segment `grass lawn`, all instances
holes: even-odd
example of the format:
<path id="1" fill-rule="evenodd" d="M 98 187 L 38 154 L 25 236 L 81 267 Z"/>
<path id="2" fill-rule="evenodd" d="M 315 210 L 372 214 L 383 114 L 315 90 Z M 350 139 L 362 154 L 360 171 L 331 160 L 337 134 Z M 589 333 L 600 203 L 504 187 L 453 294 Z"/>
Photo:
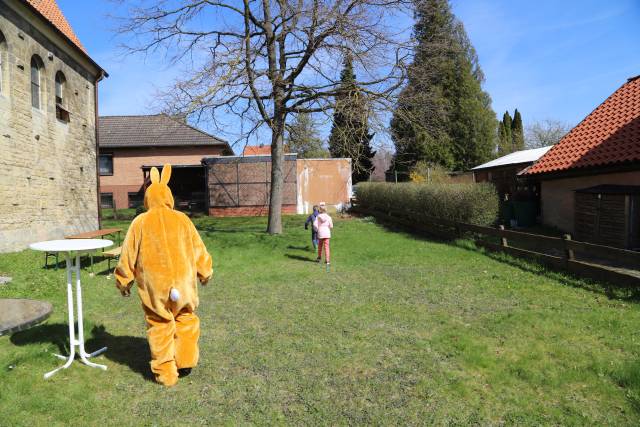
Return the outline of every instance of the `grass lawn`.
<path id="1" fill-rule="evenodd" d="M 489 424 L 638 425 L 640 421 L 640 307 L 636 301 L 609 297 L 579 281 L 505 258 L 490 257 L 459 244 L 444 244 L 397 233 L 362 219 L 337 220 L 332 244 L 333 272 L 327 273 L 314 262 L 302 216 L 285 219 L 286 234 L 272 238 L 264 234 L 266 219 L 199 219 L 195 220 L 214 259 L 214 281 L 201 291 L 201 364 L 175 387 L 168 390 L 150 381 L 144 322 L 137 296 L 125 300 L 104 275 L 83 278 L 85 326 L 90 351 L 106 344 L 110 349 L 96 360 L 109 366 L 106 372 L 75 363 L 46 382 L 41 375 L 60 364 L 51 354 L 67 346 L 64 270 L 43 270 L 43 254 L 29 251 L 0 255 L 0 270 L 13 276 L 12 283 L 0 287 L 0 297 L 27 297 L 52 301 L 55 310 L 48 322 L 9 337 L 0 337 L 0 425 L 94 425 L 309 424 Z M 96 267 L 106 270 L 106 260 Z"/>

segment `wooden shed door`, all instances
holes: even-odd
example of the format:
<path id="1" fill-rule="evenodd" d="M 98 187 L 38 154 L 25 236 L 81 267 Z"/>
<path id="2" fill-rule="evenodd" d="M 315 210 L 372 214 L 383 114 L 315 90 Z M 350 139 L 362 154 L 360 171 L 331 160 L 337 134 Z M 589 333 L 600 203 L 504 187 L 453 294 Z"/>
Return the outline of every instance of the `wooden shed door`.
<path id="1" fill-rule="evenodd" d="M 630 245 L 629 239 L 630 233 L 627 220 L 629 211 L 628 196 L 621 194 L 610 194 L 576 193 L 575 204 L 575 239 L 605 245 L 626 248 Z"/>

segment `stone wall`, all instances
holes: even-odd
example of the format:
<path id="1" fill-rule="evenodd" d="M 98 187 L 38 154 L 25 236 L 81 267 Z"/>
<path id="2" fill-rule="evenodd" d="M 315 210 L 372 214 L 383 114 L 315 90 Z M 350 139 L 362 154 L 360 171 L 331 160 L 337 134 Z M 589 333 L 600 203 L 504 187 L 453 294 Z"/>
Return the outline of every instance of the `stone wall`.
<path id="1" fill-rule="evenodd" d="M 1 47 L 3 79 L 0 100 L 0 253 L 24 249 L 31 242 L 57 238 L 98 228 L 96 165 L 94 77 L 99 71 L 77 61 L 77 52 L 60 42 L 60 36 L 51 29 L 49 34 L 45 25 L 26 9 L 22 10 L 15 2 L 0 0 L 0 31 L 5 40 Z M 65 74 L 66 81 L 64 98 L 67 109 L 70 113 L 70 123 L 63 123 L 56 118 L 54 79 L 58 70 Z M 44 64 L 41 73 L 41 109 L 32 108 L 31 97 L 30 64 L 34 54 L 39 56 Z"/>

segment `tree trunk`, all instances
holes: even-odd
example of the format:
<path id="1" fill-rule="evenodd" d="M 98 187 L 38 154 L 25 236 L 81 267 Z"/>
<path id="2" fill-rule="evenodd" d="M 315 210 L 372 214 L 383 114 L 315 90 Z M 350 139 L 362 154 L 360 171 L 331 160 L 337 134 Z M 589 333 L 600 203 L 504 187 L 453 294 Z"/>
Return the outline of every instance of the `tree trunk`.
<path id="1" fill-rule="evenodd" d="M 271 183 L 269 205 L 269 215 L 267 232 L 270 234 L 282 234 L 282 208 L 284 184 L 284 149 L 283 145 L 284 123 L 285 118 L 278 118 L 274 120 L 274 125 L 272 129 L 271 154 Z"/>

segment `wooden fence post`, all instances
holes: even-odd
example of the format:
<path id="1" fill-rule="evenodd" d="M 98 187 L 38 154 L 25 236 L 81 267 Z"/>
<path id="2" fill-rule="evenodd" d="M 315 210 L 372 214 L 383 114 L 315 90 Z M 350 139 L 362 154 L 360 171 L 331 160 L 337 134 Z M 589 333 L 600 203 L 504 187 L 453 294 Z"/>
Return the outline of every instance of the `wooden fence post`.
<path id="1" fill-rule="evenodd" d="M 503 236 L 502 232 L 501 235 L 501 246 L 506 247 L 508 246 L 507 238 Z M 500 225 L 499 228 L 500 231 L 504 231 L 505 229 L 504 225 Z"/>
<path id="2" fill-rule="evenodd" d="M 565 256 L 568 261 L 574 261 L 575 259 L 574 251 L 572 249 L 568 249 L 568 246 L 565 242 Z M 562 238 L 566 241 L 564 242 L 573 240 L 572 239 L 570 234 L 565 234 Z"/>

